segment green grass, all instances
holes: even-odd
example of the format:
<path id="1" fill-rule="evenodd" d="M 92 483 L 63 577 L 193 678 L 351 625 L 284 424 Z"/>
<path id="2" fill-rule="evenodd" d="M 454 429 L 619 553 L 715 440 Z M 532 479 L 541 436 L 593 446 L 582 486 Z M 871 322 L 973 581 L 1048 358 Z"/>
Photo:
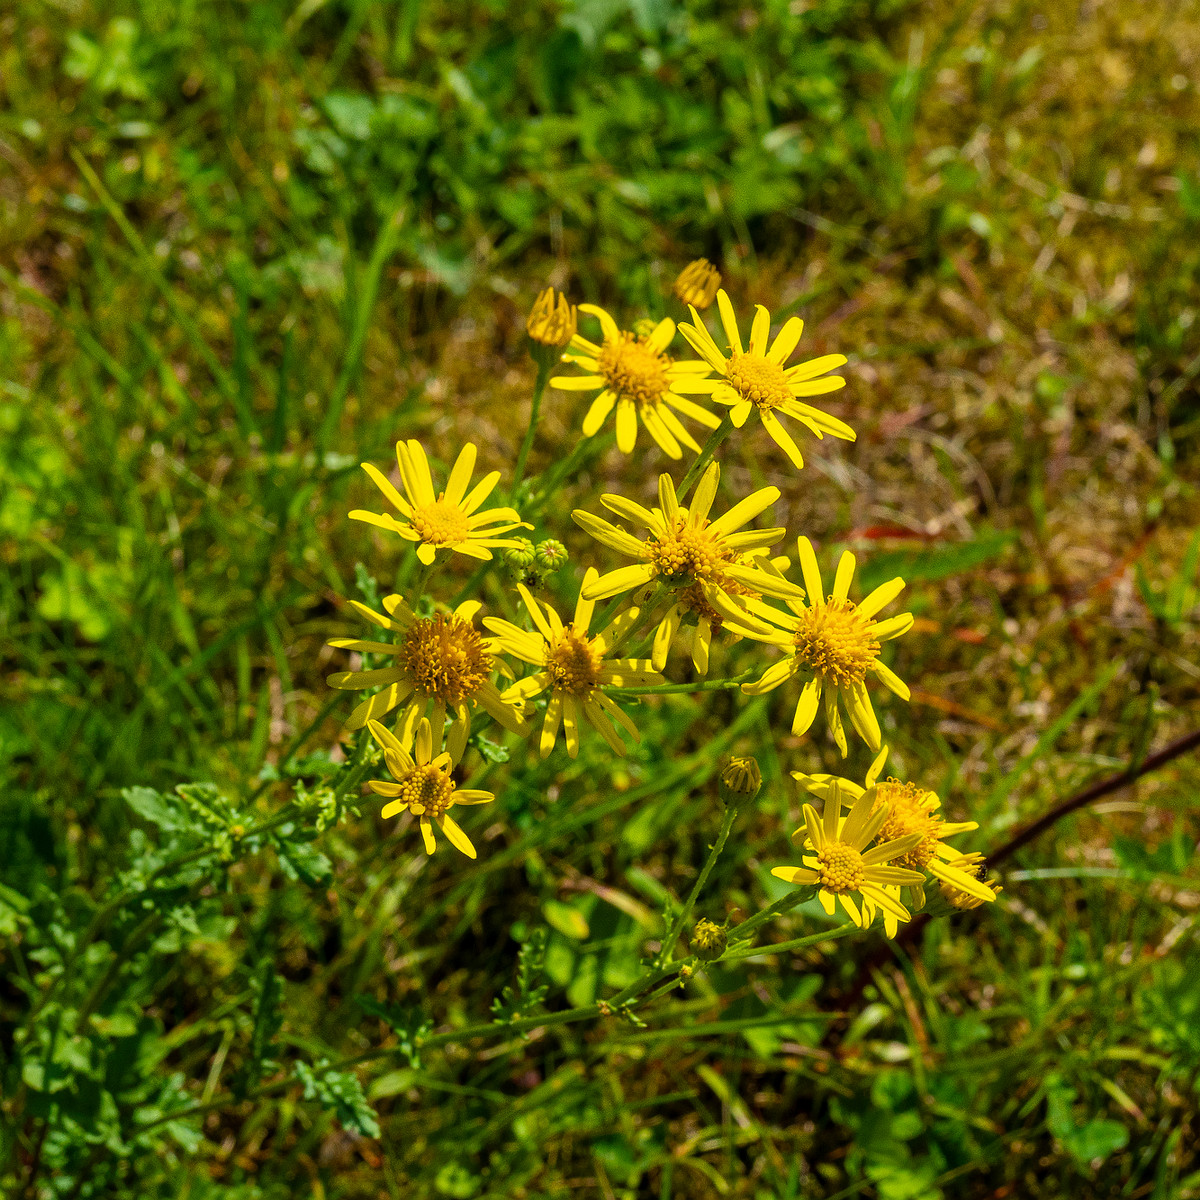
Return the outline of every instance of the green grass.
<path id="1" fill-rule="evenodd" d="M 728 495 L 777 483 L 789 532 L 858 554 L 864 585 L 902 571 L 919 625 L 893 652 L 915 700 L 879 706 L 894 765 L 982 827 L 962 843 L 988 851 L 1059 799 L 1186 732 L 1197 708 L 1198 227 L 1196 5 L 1154 4 L 816 3 L 354 3 L 40 6 L 20 0 L 0 21 L 0 1181 L 37 1197 L 714 1197 L 1184 1197 L 1197 1195 L 1197 761 L 1184 757 L 1058 825 L 1003 865 L 1001 901 L 880 953 L 878 934 L 719 963 L 634 1014 L 451 1037 L 531 1000 L 558 1014 L 625 989 L 664 930 L 663 905 L 686 896 L 722 823 L 714 776 L 722 754 L 756 753 L 765 777 L 700 898 L 696 915 L 737 923 L 775 899 L 800 805 L 786 772 L 841 769 L 825 734 L 792 738 L 787 689 L 754 702 L 722 689 L 640 704 L 641 748 L 617 764 L 597 738 L 539 764 L 493 728 L 470 770 L 498 799 L 467 819 L 480 859 L 426 858 L 356 793 L 348 698 L 323 683 L 345 660 L 323 643 L 361 627 L 347 601 L 412 585 L 412 561 L 344 514 L 373 495 L 357 463 L 387 464 L 397 436 L 418 436 L 442 464 L 470 437 L 508 485 L 536 373 L 525 353 L 524 312 L 547 279 L 628 319 L 673 312 L 663 293 L 690 257 L 719 261 L 735 303 L 803 314 L 807 355 L 842 349 L 852 361 L 835 409 L 860 432 L 853 447 L 808 444 L 800 477 L 757 432 L 726 444 Z M 629 462 L 596 438 L 536 518 L 573 556 L 550 590 L 566 608 L 584 566 L 608 562 L 561 514 L 608 489 L 646 498 L 666 460 L 643 443 Z M 555 472 L 579 437 L 576 397 L 549 391 L 528 470 Z M 827 927 L 811 903 L 759 930 L 766 941 L 797 940 Z M 501 571 L 481 582 L 489 612 L 514 617 L 513 590 Z M 730 676 L 760 661 L 747 643 L 714 653 L 714 674 Z M 437 586 L 449 600 L 470 577 L 452 570 Z"/>

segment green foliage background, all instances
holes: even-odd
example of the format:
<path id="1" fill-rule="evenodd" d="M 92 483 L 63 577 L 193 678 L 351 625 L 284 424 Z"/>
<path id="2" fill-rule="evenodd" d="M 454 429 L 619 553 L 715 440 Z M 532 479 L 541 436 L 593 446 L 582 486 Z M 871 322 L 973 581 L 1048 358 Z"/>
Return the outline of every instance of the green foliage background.
<path id="1" fill-rule="evenodd" d="M 720 263 L 736 301 L 802 311 L 808 351 L 851 355 L 843 413 L 861 435 L 853 448 L 817 446 L 798 480 L 768 442 L 747 437 L 724 455 L 734 486 L 779 482 L 789 530 L 860 554 L 863 586 L 902 571 L 921 622 L 893 663 L 919 692 L 882 713 L 895 762 L 982 826 L 973 845 L 987 851 L 1059 798 L 1185 732 L 1197 709 L 1197 441 L 1200 14 L 1194 4 L 797 0 L 749 5 L 651 0 L 44 4 L 14 0 L 0 15 L 0 1188 L 36 1197 L 529 1196 L 950 1197 L 1195 1195 L 1200 948 L 1194 934 L 1197 765 L 1186 757 L 1051 831 L 1004 865 L 1004 899 L 984 913 L 931 924 L 918 946 L 879 952 L 876 936 L 721 965 L 640 1015 L 461 1039 L 455 1030 L 588 1003 L 626 985 L 701 864 L 721 819 L 712 775 L 728 753 L 758 753 L 766 781 L 701 899 L 701 916 L 738 920 L 770 901 L 800 808 L 786 771 L 836 768 L 825 738 L 791 739 L 784 692 L 747 704 L 715 691 L 640 707 L 641 749 L 615 764 L 597 739 L 539 765 L 486 730 L 474 774 L 498 799 L 470 824 L 480 861 L 426 858 L 358 795 L 324 641 L 358 627 L 344 600 L 404 588 L 412 563 L 343 515 L 371 493 L 356 464 L 386 463 L 401 433 L 448 461 L 466 437 L 507 477 L 528 410 L 523 313 L 547 278 L 630 319 L 673 311 L 661 297 L 680 266 L 701 253 Z M 627 464 L 600 441 L 538 520 L 573 551 L 552 587 L 563 603 L 597 548 L 547 517 L 610 488 L 647 495 L 664 460 L 644 444 Z M 552 468 L 576 442 L 575 398 L 550 393 L 532 467 Z M 781 939 L 821 930 L 824 915 L 809 905 L 769 927 Z M 483 584 L 491 611 L 514 615 L 500 574 Z M 729 675 L 757 659 L 742 646 L 717 661 Z"/>

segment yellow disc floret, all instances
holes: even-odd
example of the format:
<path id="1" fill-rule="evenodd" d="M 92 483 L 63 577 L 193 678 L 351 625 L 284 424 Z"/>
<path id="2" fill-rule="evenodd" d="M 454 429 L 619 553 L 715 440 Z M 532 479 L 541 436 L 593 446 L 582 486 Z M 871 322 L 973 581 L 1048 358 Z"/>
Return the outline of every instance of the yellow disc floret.
<path id="1" fill-rule="evenodd" d="M 470 533 L 468 517 L 460 506 L 448 503 L 442 495 L 432 504 L 414 508 L 411 523 L 422 541 L 433 546 L 443 546 L 466 541 Z"/>
<path id="2" fill-rule="evenodd" d="M 757 354 L 739 354 L 735 353 L 730 358 L 726 372 L 727 383 L 744 399 L 752 401 L 760 410 L 770 410 L 795 399 L 783 366 Z"/>
<path id="3" fill-rule="evenodd" d="M 733 556 L 705 527 L 693 528 L 682 515 L 677 521 L 674 530 L 656 537 L 650 546 L 651 559 L 657 574 L 668 584 L 690 583 L 699 580 L 711 580 Z"/>
<path id="4" fill-rule="evenodd" d="M 943 820 L 936 810 L 939 802 L 934 794 L 912 782 L 902 783 L 893 778 L 877 785 L 876 807 L 887 805 L 889 812 L 878 836 L 888 841 L 910 834 L 920 834 L 921 841 L 897 861 L 897 865 L 924 871 L 937 852 Z"/>
<path id="5" fill-rule="evenodd" d="M 608 388 L 619 395 L 628 397 L 642 404 L 655 404 L 671 387 L 667 372 L 672 363 L 671 359 L 648 344 L 648 339 L 625 331 L 613 340 L 606 339 L 597 358 L 597 371 L 605 380 Z"/>
<path id="6" fill-rule="evenodd" d="M 857 612 L 856 605 L 849 600 L 831 599 L 825 603 L 817 603 L 799 612 L 800 623 L 794 635 L 796 658 L 824 680 L 838 687 L 860 683 L 879 655 L 880 644 L 872 635 L 870 623 Z"/>
<path id="7" fill-rule="evenodd" d="M 837 841 L 829 841 L 817 854 L 819 885 L 831 893 L 846 893 L 859 890 L 864 882 L 864 864 L 860 852 L 849 844 Z"/>
<path id="8" fill-rule="evenodd" d="M 588 697 L 599 686 L 601 659 L 590 639 L 569 627 L 546 651 L 546 669 L 552 689 L 564 691 L 576 696 Z"/>
<path id="9" fill-rule="evenodd" d="M 470 623 L 457 617 L 439 614 L 431 618 L 419 618 L 410 625 L 397 655 L 398 664 L 409 675 L 418 691 L 443 701 L 449 707 L 456 707 L 475 694 L 486 680 L 491 670 L 491 659 L 485 650 L 482 636 Z"/>
<path id="10" fill-rule="evenodd" d="M 423 766 L 417 765 L 414 770 L 398 780 L 400 791 L 396 799 L 407 807 L 415 815 L 441 816 L 454 804 L 453 795 L 456 785 L 444 768 L 428 764 Z"/>

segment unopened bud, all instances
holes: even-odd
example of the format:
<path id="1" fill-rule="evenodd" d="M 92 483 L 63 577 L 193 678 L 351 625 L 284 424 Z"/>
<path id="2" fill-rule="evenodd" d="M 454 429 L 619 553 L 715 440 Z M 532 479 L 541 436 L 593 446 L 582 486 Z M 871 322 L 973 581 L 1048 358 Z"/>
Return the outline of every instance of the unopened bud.
<path id="1" fill-rule="evenodd" d="M 721 275 L 707 259 L 702 258 L 692 262 L 680 273 L 673 286 L 674 295 L 684 304 L 690 304 L 701 311 L 713 303 L 721 283 Z"/>
<path id="2" fill-rule="evenodd" d="M 644 339 L 648 337 L 652 334 L 658 323 L 653 318 L 647 317 L 639 319 L 633 323 L 632 331 L 640 338 Z"/>
<path id="3" fill-rule="evenodd" d="M 503 550 L 503 558 L 507 566 L 516 572 L 524 572 L 534 565 L 536 554 L 533 542 L 526 538 L 514 538 L 520 545 Z"/>
<path id="4" fill-rule="evenodd" d="M 555 571 L 567 562 L 568 556 L 565 546 L 559 541 L 552 539 L 546 539 L 538 544 L 534 556 L 537 563 L 544 571 Z"/>
<path id="5" fill-rule="evenodd" d="M 732 758 L 722 772 L 719 781 L 719 793 L 724 803 L 738 805 L 746 803 L 753 799 L 761 788 L 761 772 L 755 759 L 751 757 Z"/>
<path id="6" fill-rule="evenodd" d="M 561 349 L 569 344 L 577 329 L 577 312 L 575 306 L 569 304 L 562 293 L 556 294 L 554 288 L 548 288 L 539 294 L 530 312 L 526 325 L 527 331 L 531 339 L 542 346 Z"/>
<path id="7" fill-rule="evenodd" d="M 727 938 L 724 930 L 712 921 L 702 918 L 693 929 L 690 941 L 693 952 L 700 959 L 707 962 L 715 961 L 723 955 L 727 947 Z"/>

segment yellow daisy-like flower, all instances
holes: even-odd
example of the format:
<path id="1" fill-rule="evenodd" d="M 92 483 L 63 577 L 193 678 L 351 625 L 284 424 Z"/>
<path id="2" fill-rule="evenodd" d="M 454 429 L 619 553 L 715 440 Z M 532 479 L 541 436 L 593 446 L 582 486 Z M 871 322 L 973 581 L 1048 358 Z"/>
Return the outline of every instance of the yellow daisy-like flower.
<path id="1" fill-rule="evenodd" d="M 501 473 L 493 470 L 467 494 L 477 455 L 475 444 L 465 444 L 450 473 L 445 491 L 436 495 L 425 451 L 416 440 L 396 443 L 397 461 L 407 500 L 373 464 L 360 464 L 404 519 L 398 520 L 389 515 L 360 510 L 349 512 L 349 517 L 395 533 L 417 544 L 417 556 L 423 565 L 433 564 L 437 550 L 448 549 L 478 559 L 491 560 L 491 548 L 517 547 L 519 542 L 497 536 L 518 528 L 534 528 L 521 520 L 517 511 L 506 507 L 477 511 L 495 487 Z"/>
<path id="2" fill-rule="evenodd" d="M 691 657 L 695 671 L 702 676 L 708 674 L 712 637 L 726 631 L 734 642 L 744 636 L 760 640 L 773 640 L 757 625 L 749 623 L 740 629 L 737 621 L 728 620 L 706 600 L 702 583 L 697 582 L 676 591 L 674 603 L 660 622 L 652 651 L 654 669 L 661 670 L 665 667 L 669 650 L 685 617 L 691 615 L 695 617 L 695 631 L 691 646 Z M 735 604 L 750 609 L 766 609 L 761 604 L 761 593 L 721 572 L 713 580 L 726 595 L 734 598 Z M 738 561 L 740 565 L 754 569 L 768 552 L 759 550 L 742 555 Z M 786 556 L 771 560 L 777 568 L 789 565 Z M 752 623 L 755 618 L 747 613 Z"/>
<path id="3" fill-rule="evenodd" d="M 857 803 L 865 796 L 871 797 L 874 813 L 882 812 L 886 815 L 877 835 L 881 842 L 892 842 L 916 835 L 917 840 L 908 851 L 894 860 L 894 865 L 922 873 L 921 880 L 910 884 L 912 904 L 919 909 L 925 906 L 924 872 L 932 876 L 944 887 L 973 898 L 975 906 L 995 898 L 995 894 L 973 874 L 959 866 L 962 851 L 945 843 L 946 838 L 979 828 L 976 822 L 947 822 L 940 812 L 941 802 L 935 794 L 913 783 L 902 783 L 893 778 L 878 782 L 889 749 L 884 745 L 866 774 L 865 787 L 845 778 L 822 774 L 810 775 L 796 770 L 792 775 L 807 791 L 828 803 L 835 788 L 843 803 Z M 884 909 L 886 936 L 895 936 L 895 919 Z"/>
<path id="4" fill-rule="evenodd" d="M 579 309 L 599 318 L 604 340 L 599 346 L 576 333 L 571 346 L 582 353 L 564 354 L 563 359 L 584 368 L 586 375 L 552 377 L 550 384 L 563 390 L 580 391 L 601 390 L 584 418 L 582 433 L 589 438 L 598 432 L 615 404 L 617 446 L 626 455 L 635 448 L 638 416 L 657 444 L 672 459 L 682 458 L 681 445 L 698 452 L 700 448 L 675 413 L 682 413 L 710 429 L 718 427 L 719 417 L 678 393 L 685 381 L 692 391 L 691 382 L 709 373 L 708 363 L 697 361 L 674 362 L 665 352 L 675 333 L 675 322 L 664 318 L 646 336 L 622 330 L 604 309 L 583 303 Z"/>
<path id="5" fill-rule="evenodd" d="M 328 643 L 333 647 L 394 657 L 394 666 L 375 670 L 337 672 L 326 677 L 329 686 L 350 691 L 382 686 L 383 690 L 359 704 L 346 722 L 348 729 L 359 729 L 402 704 L 406 704 L 397 727 L 401 742 L 410 743 L 418 721 L 432 708 L 432 731 L 435 742 L 441 745 L 447 713 L 454 715 L 446 746 L 454 763 L 463 755 L 470 732 L 473 706 L 483 707 L 501 726 L 523 736 L 531 732 L 520 707 L 504 700 L 490 677 L 495 667 L 493 646 L 472 623 L 481 606 L 477 601 L 466 601 L 451 613 L 418 618 L 400 595 L 390 595 L 382 601 L 391 619 L 354 600 L 350 602 L 365 620 L 402 635 L 393 643 L 337 638 Z"/>
<path id="6" fill-rule="evenodd" d="M 908 852 L 919 842 L 919 835 L 909 835 L 865 849 L 879 833 L 888 816 L 886 808 L 874 808 L 874 796 L 861 796 L 844 819 L 840 816 L 841 800 L 837 780 L 832 780 L 821 817 L 811 805 L 804 804 L 805 824 L 792 835 L 793 842 L 816 852 L 803 858 L 804 867 L 773 867 L 771 874 L 792 884 L 818 884 L 820 904 L 831 917 L 838 903 L 854 923 L 863 929 L 868 923 L 853 897 L 856 893 L 862 899 L 906 922 L 910 916 L 908 910 L 885 888 L 923 882 L 922 873 L 890 864 Z"/>
<path id="7" fill-rule="evenodd" d="M 799 674 L 806 678 L 795 712 L 792 731 L 799 736 L 812 726 L 822 695 L 828 724 L 843 757 L 849 752 L 839 709 L 839 699 L 846 708 L 856 730 L 873 751 L 881 747 L 880 729 L 865 684 L 866 674 L 873 673 L 895 694 L 908 701 L 911 691 L 878 657 L 882 643 L 904 634 L 913 624 L 913 616 L 906 612 L 878 622 L 873 617 L 901 593 L 905 582 L 898 577 L 876 588 L 857 605 L 847 598 L 856 563 L 854 555 L 845 551 L 838 564 L 832 593 L 826 596 L 814 550 L 808 539 L 800 536 L 797 544 L 808 603 L 787 601 L 791 614 L 756 609 L 781 625 L 791 634 L 785 643 L 789 654 L 768 669 L 758 681 L 742 685 L 744 694 L 761 695 Z"/>
<path id="8" fill-rule="evenodd" d="M 1004 888 L 996 882 L 982 878 L 986 868 L 984 856 L 976 851 L 951 860 L 946 865 L 950 868 L 957 870 L 977 881 L 982 888 L 991 892 L 991 899 L 995 898 Z M 944 881 L 938 886 L 942 896 L 957 909 L 967 911 L 977 908 L 985 902 L 977 892 L 973 891 L 968 892 L 953 884 Z"/>
<path id="9" fill-rule="evenodd" d="M 706 309 L 712 304 L 721 283 L 721 274 L 706 258 L 701 258 L 688 264 L 674 282 L 673 293 L 681 302 L 699 309 Z"/>
<path id="10" fill-rule="evenodd" d="M 573 520 L 599 541 L 639 561 L 636 565 L 621 567 L 585 584 L 581 594 L 588 600 L 604 599 L 651 582 L 658 582 L 680 593 L 698 587 L 704 602 L 738 633 L 767 640 L 777 639 L 779 631 L 749 613 L 728 581 L 753 592 L 793 600 L 804 594 L 779 574 L 762 569 L 757 558 L 747 560 L 748 552 L 774 544 L 786 533 L 783 528 L 737 531 L 772 504 L 781 495 L 776 487 L 761 488 L 715 520 L 708 520 L 719 482 L 719 465 L 713 461 L 699 480 L 690 507 L 680 506 L 670 476 L 659 475 L 659 506 L 652 511 L 620 495 L 603 494 L 600 501 L 611 511 L 650 530 L 650 540 L 642 541 L 607 521 L 582 510 L 573 510 Z M 656 634 L 652 662 L 662 662 L 678 622 L 664 619 Z"/>
<path id="11" fill-rule="evenodd" d="M 718 376 L 710 379 L 692 376 L 677 387 L 691 394 L 711 394 L 713 400 L 730 406 L 732 424 L 740 429 L 756 408 L 768 433 L 798 469 L 803 466 L 802 454 L 778 418 L 777 411 L 799 421 L 820 438 L 827 434 L 853 442 L 857 435 L 848 425 L 799 399 L 824 394 L 843 388 L 845 378 L 826 374 L 848 362 L 843 354 L 830 354 L 787 368 L 783 365 L 798 344 L 804 323 L 794 316 L 786 322 L 768 351 L 770 313 L 762 305 L 757 306 L 750 334 L 749 351 L 744 350 L 731 302 L 723 289 L 717 292 L 718 309 L 730 349 L 729 357 L 721 352 L 694 307 L 690 306 L 694 324 L 680 324 L 680 331 Z"/>
<path id="12" fill-rule="evenodd" d="M 391 800 L 382 808 L 382 817 L 389 818 L 406 809 L 418 818 L 426 852 L 431 855 L 436 846 L 432 825 L 436 824 L 458 850 L 471 859 L 476 859 L 476 851 L 469 837 L 447 813 L 455 805 L 477 805 L 494 801 L 494 794 L 487 791 L 457 788 L 451 776 L 451 755 L 445 752 L 433 757 L 434 739 L 429 721 L 422 718 L 415 732 L 415 755 L 411 755 L 402 743 L 378 721 L 369 721 L 370 732 L 383 751 L 386 764 L 396 782 L 372 780 L 367 783 L 373 792 Z"/>
<path id="13" fill-rule="evenodd" d="M 517 586 L 537 631 L 526 631 L 503 619 L 488 618 L 483 622 L 495 636 L 496 647 L 540 669 L 506 689 L 503 700 L 523 703 L 544 691 L 551 692 L 539 743 L 541 757 L 546 757 L 554 747 L 560 726 L 564 729 L 569 757 L 576 758 L 579 748 L 579 724 L 581 716 L 587 718 L 617 755 L 625 756 L 626 748 L 613 723 L 614 719 L 637 742 L 641 737 L 636 725 L 604 691 L 605 687 L 635 687 L 661 685 L 664 680 L 645 659 L 609 658 L 633 628 L 640 611 L 636 608 L 627 609 L 596 635 L 588 635 L 596 603 L 580 594 L 571 623 L 565 625 L 551 605 L 540 606 L 523 584 Z M 599 576 L 594 567 L 585 574 L 584 587 Z"/>

